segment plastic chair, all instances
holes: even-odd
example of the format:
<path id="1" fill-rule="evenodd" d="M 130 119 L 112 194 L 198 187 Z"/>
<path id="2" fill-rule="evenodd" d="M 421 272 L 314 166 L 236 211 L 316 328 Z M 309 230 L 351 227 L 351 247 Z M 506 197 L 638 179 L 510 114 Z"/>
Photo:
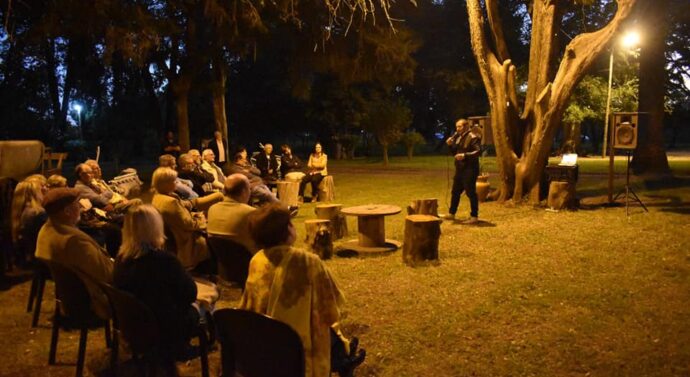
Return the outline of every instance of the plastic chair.
<path id="1" fill-rule="evenodd" d="M 55 283 L 55 292 L 56 300 L 49 355 L 49 365 L 55 364 L 56 354 L 60 327 L 75 328 L 80 329 L 77 364 L 75 373 L 77 377 L 82 376 L 86 349 L 88 330 L 95 327 L 105 326 L 106 347 L 110 347 L 110 327 L 108 319 L 99 317 L 91 308 L 91 298 L 84 282 L 76 272 L 58 262 L 36 258 L 48 266 Z"/>
<path id="2" fill-rule="evenodd" d="M 108 284 L 99 283 L 99 287 L 107 295 L 113 311 L 113 319 L 115 331 L 113 353 L 111 360 L 113 371 L 116 372 L 119 341 L 120 335 L 125 339 L 136 359 L 140 357 L 143 361 L 149 365 L 149 373 L 155 377 L 155 365 L 156 357 L 160 344 L 160 335 L 157 321 L 151 309 L 131 294 L 115 288 Z M 202 373 L 203 377 L 209 377 L 208 366 L 206 328 L 200 324 L 198 331 Z"/>
<path id="3" fill-rule="evenodd" d="M 46 280 L 52 280 L 49 268 L 40 260 L 38 258 L 34 258 L 33 265 L 33 277 L 31 285 L 27 307 L 27 312 L 31 312 L 33 307 L 32 327 L 37 327 L 38 323 Z"/>
<path id="4" fill-rule="evenodd" d="M 245 286 L 248 275 L 249 263 L 253 255 L 243 245 L 228 238 L 210 234 L 207 240 L 211 252 L 217 261 L 218 273 L 221 279 L 239 284 L 243 291 Z"/>
<path id="5" fill-rule="evenodd" d="M 245 377 L 287 377 L 304 376 L 305 372 L 304 350 L 299 335 L 288 325 L 264 315 L 248 311 L 236 309 L 223 309 L 213 312 L 221 345 L 222 369 L 222 376 L 227 377 L 233 376 L 237 373 Z"/>

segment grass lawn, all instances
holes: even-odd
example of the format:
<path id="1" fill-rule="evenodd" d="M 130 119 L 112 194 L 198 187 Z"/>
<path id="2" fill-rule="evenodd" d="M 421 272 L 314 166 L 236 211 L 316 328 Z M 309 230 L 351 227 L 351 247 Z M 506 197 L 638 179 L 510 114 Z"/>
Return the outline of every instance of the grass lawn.
<path id="1" fill-rule="evenodd" d="M 364 258 L 335 258 L 327 262 L 349 301 L 344 325 L 347 334 L 357 336 L 369 355 L 356 374 L 366 376 L 690 376 L 690 159 L 678 158 L 670 161 L 677 178 L 660 181 L 632 180 L 636 192 L 650 209 L 648 214 L 635 204 L 627 218 L 624 207 L 604 207 L 596 204 L 606 193 L 607 159 L 581 159 L 579 192 L 583 205 L 579 211 L 554 213 L 528 205 L 513 207 L 493 202 L 479 204 L 483 226 L 467 226 L 446 222 L 442 225 L 439 263 L 413 268 L 403 265 L 400 251 L 384 256 Z M 375 203 L 407 206 L 411 199 L 438 197 L 441 212 L 447 209 L 452 163 L 441 157 L 421 157 L 410 160 L 394 158 L 390 167 L 384 169 L 377 160 L 332 161 L 329 168 L 335 179 L 337 200 L 346 206 Z M 39 329 L 30 329 L 30 315 L 24 312 L 30 283 L 23 282 L 0 294 L 0 356 L 5 362 L 0 364 L 0 375 L 73 375 L 73 366 L 46 366 L 53 284 L 48 283 Z M 89 374 L 106 363 L 101 331 L 91 333 L 86 355 Z M 77 333 L 62 335 L 58 359 L 72 364 L 76 358 Z M 402 241 L 404 218 L 403 213 L 386 218 L 386 237 Z M 305 219 L 314 218 L 314 204 L 304 204 L 295 222 L 303 240 Z M 220 306 L 232 306 L 238 298 L 237 289 L 225 288 Z M 623 187 L 624 161 L 617 159 L 616 191 Z M 182 375 L 199 376 L 198 362 L 181 366 Z M 211 356 L 212 371 L 217 371 L 220 355 L 216 350 Z M 459 214 L 468 215 L 468 200 L 463 196 Z M 347 218 L 351 236 L 357 235 L 355 219 Z M 487 171 L 495 170 L 495 161 L 487 158 L 483 163 Z"/>

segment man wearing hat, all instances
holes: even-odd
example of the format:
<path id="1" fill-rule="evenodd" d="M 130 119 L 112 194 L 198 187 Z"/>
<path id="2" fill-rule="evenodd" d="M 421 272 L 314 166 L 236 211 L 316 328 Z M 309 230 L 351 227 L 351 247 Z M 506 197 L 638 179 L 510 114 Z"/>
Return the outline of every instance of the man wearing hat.
<path id="1" fill-rule="evenodd" d="M 36 257 L 54 261 L 81 272 L 93 278 L 98 281 L 111 283 L 112 279 L 113 262 L 95 240 L 80 230 L 76 226 L 80 218 L 79 190 L 71 188 L 58 188 L 50 190 L 44 197 L 43 206 L 49 218 L 38 233 L 36 248 Z M 98 295 L 92 295 L 95 305 L 94 309 L 107 308 L 107 298 Z"/>

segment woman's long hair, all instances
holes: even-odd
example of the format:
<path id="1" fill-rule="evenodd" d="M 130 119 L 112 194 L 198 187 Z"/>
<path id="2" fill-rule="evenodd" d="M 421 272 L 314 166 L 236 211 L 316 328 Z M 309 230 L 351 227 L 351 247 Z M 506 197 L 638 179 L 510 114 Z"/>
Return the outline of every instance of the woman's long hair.
<path id="1" fill-rule="evenodd" d="M 21 182 L 16 186 L 12 200 L 11 215 L 11 220 L 12 241 L 17 242 L 21 226 L 21 217 L 25 210 L 25 209 L 29 208 L 39 212 L 43 211 L 42 202 L 43 198 L 41 185 L 39 181 L 33 179 L 31 180 L 25 180 Z"/>
<path id="2" fill-rule="evenodd" d="M 135 259 L 143 255 L 150 250 L 162 249 L 165 241 L 163 222 L 162 218 L 158 211 L 151 205 L 141 205 L 134 208 L 130 209 L 126 215 L 122 231 L 122 243 L 117 256 L 123 260 L 131 259 Z"/>

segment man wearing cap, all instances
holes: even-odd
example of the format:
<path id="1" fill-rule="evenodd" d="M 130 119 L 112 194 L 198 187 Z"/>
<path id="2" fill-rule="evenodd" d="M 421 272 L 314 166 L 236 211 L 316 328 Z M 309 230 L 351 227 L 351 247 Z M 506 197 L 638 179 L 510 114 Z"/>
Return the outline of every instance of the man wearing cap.
<path id="1" fill-rule="evenodd" d="M 57 188 L 48 191 L 43 200 L 43 206 L 49 218 L 38 233 L 36 248 L 36 257 L 54 261 L 81 272 L 101 282 L 112 282 L 112 276 L 113 262 L 95 240 L 80 230 L 76 226 L 80 219 L 79 190 L 71 188 Z M 95 305 L 94 309 L 108 307 L 107 298 L 91 292 Z"/>

